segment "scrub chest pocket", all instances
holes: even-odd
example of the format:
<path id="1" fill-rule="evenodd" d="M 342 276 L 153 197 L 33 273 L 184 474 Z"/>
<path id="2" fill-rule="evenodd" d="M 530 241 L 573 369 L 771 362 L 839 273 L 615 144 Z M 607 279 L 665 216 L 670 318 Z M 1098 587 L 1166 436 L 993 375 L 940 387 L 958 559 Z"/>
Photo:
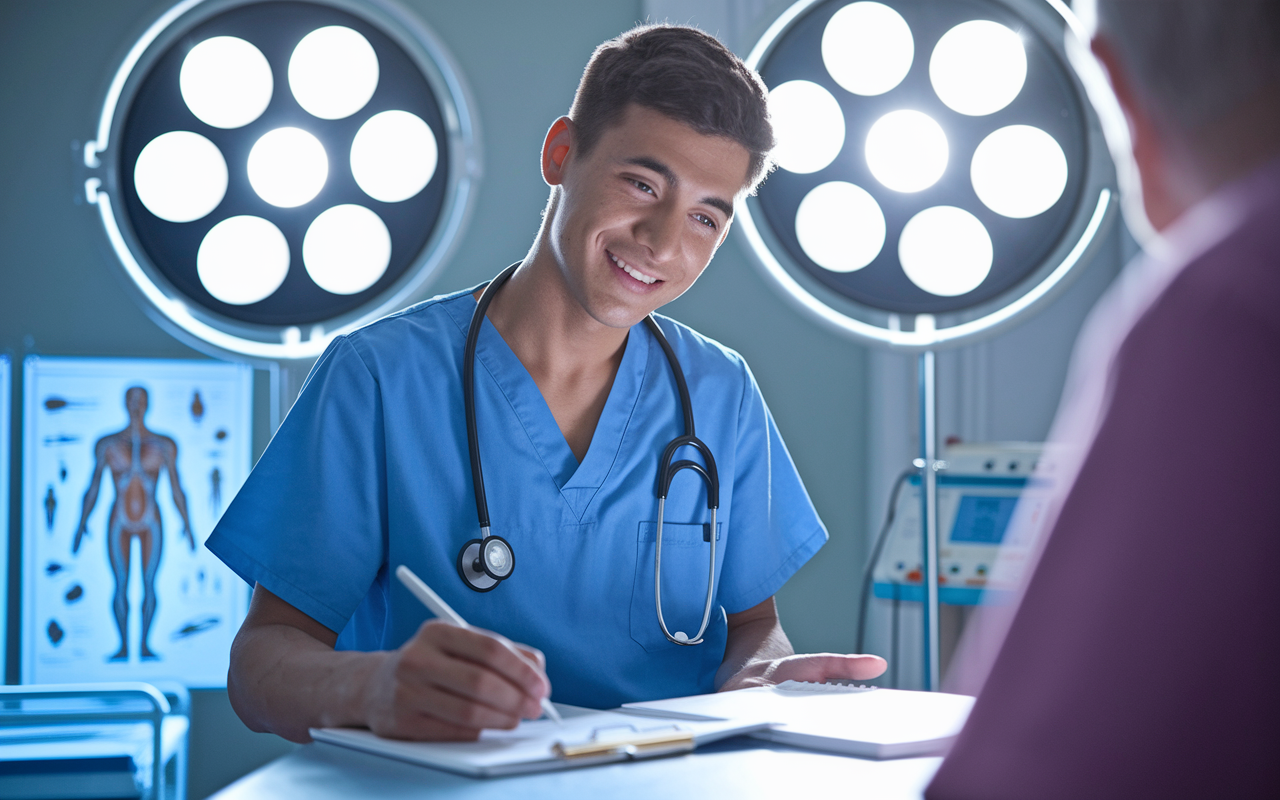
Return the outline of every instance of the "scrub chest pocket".
<path id="1" fill-rule="evenodd" d="M 663 614 L 670 632 L 684 631 L 691 637 L 700 627 L 706 599 L 710 548 L 708 536 L 709 523 L 675 523 L 668 520 L 663 523 L 662 578 L 662 596 Z M 681 648 L 666 639 L 659 626 L 655 601 L 654 586 L 657 522 L 640 522 L 637 540 L 637 557 L 630 611 L 630 636 L 648 652 L 665 652 Z M 717 522 L 717 583 L 723 556 L 722 523 Z M 718 603 L 713 603 L 711 620 L 708 630 L 708 636 L 722 614 Z"/>

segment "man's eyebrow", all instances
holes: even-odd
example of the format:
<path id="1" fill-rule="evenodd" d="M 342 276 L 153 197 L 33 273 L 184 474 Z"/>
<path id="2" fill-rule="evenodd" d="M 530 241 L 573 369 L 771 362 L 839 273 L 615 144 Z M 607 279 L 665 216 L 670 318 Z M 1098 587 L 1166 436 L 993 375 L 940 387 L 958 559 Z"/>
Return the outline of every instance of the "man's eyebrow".
<path id="1" fill-rule="evenodd" d="M 718 197 L 709 196 L 702 198 L 701 202 L 722 211 L 728 219 L 732 219 L 734 215 L 734 209 L 732 204 Z"/>
<path id="2" fill-rule="evenodd" d="M 673 188 L 679 185 L 679 178 L 669 166 L 653 158 L 644 156 L 637 156 L 625 159 L 625 163 L 636 165 L 649 170 L 658 174 Z M 712 196 L 703 197 L 700 202 L 707 204 L 723 212 L 727 218 L 732 219 L 734 214 L 734 209 L 731 203 L 723 199 Z"/>
<path id="3" fill-rule="evenodd" d="M 679 178 L 670 167 L 665 164 L 650 157 L 644 156 L 637 156 L 625 159 L 625 163 L 642 167 L 658 174 L 673 188 L 679 185 Z"/>

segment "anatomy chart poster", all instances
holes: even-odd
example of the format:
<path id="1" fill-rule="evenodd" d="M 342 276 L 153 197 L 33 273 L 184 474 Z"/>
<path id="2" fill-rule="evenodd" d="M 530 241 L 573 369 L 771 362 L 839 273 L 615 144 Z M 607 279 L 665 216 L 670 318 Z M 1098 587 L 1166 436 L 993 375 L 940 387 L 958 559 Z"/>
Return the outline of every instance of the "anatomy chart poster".
<path id="1" fill-rule="evenodd" d="M 191 687 L 225 687 L 229 647 L 248 606 L 245 584 L 202 545 L 250 469 L 251 367 L 220 362 L 28 357 L 24 364 L 24 459 L 22 677 L 24 684 L 133 680 L 174 680 Z"/>

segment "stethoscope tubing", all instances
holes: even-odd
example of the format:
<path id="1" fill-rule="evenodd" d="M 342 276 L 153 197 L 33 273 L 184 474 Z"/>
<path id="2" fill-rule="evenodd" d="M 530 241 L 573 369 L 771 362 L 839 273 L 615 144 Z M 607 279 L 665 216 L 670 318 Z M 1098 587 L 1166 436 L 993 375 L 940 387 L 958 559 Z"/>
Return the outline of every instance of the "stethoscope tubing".
<path id="1" fill-rule="evenodd" d="M 700 644 L 708 626 L 714 598 L 714 586 L 718 533 L 716 514 L 719 504 L 719 481 L 715 460 L 708 446 L 696 437 L 692 403 L 685 376 L 675 352 L 651 313 L 645 317 L 645 324 L 660 345 L 671 368 L 680 400 L 685 432 L 667 445 L 661 455 L 656 490 L 658 501 L 658 517 L 655 548 L 655 603 L 659 625 L 665 637 L 674 644 L 688 646 Z M 710 514 L 710 559 L 706 600 L 699 630 L 694 637 L 679 639 L 670 632 L 663 616 L 661 593 L 661 559 L 665 505 L 671 482 L 677 472 L 685 469 L 692 470 L 700 475 L 707 488 L 707 503 Z M 512 565 L 501 578 L 485 569 L 494 583 L 479 587 L 466 575 L 464 562 L 469 546 L 478 543 L 480 553 L 484 553 L 484 543 L 489 539 L 500 540 L 514 564 L 514 556 L 506 540 L 492 535 L 480 453 L 474 394 L 476 352 L 481 327 L 493 298 L 519 266 L 518 262 L 506 268 L 484 288 L 474 311 L 464 347 L 463 364 L 463 395 L 468 444 L 478 522 L 481 538 L 467 543 L 459 553 L 458 570 L 465 584 L 477 591 L 489 591 L 511 574 Z M 704 464 L 689 460 L 671 462 L 678 449 L 689 445 L 701 453 Z"/>

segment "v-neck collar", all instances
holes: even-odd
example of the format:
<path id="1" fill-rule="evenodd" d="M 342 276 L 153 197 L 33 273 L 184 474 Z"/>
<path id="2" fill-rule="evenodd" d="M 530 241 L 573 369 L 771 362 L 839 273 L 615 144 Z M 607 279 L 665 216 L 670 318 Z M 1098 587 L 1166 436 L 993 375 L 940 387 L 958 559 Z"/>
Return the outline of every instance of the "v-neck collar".
<path id="1" fill-rule="evenodd" d="M 502 392 L 567 505 L 580 520 L 617 460 L 623 438 L 637 405 L 649 358 L 650 335 L 641 322 L 629 330 L 623 356 L 584 459 L 578 462 L 533 378 L 487 317 L 482 322 L 476 350 L 477 362 Z M 465 319 L 456 319 L 464 333 L 468 330 L 476 304 L 472 297 L 469 302 L 457 304 L 458 311 L 465 311 Z M 477 422 L 483 439 L 484 419 Z"/>

